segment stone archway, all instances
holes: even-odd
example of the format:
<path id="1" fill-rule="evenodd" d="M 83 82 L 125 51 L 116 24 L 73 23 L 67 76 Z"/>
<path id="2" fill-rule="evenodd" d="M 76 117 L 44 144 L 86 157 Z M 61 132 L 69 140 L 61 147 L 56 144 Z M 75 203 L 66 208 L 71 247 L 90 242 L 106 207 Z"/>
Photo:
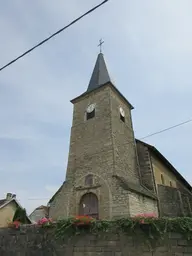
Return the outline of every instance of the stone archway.
<path id="1" fill-rule="evenodd" d="M 87 215 L 92 217 L 96 219 L 99 219 L 99 209 L 98 200 L 97 196 L 93 193 L 85 193 L 81 198 L 79 208 L 79 215 Z"/>

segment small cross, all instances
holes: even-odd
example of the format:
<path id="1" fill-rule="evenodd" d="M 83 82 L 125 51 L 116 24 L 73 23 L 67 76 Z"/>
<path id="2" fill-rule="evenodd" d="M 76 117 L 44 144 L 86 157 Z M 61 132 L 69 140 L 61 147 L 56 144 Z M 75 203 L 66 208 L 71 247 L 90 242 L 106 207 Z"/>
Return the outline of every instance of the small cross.
<path id="1" fill-rule="evenodd" d="M 105 42 L 101 40 L 103 39 L 100 39 L 99 42 L 100 42 L 98 46 L 100 47 L 100 53 L 102 53 L 102 44 Z"/>

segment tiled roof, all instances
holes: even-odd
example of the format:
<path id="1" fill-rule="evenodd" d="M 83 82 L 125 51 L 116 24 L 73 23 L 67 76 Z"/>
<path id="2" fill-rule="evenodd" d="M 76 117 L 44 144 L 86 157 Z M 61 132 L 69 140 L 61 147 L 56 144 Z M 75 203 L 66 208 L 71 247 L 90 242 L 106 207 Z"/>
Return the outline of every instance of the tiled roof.
<path id="1" fill-rule="evenodd" d="M 0 206 L 1 206 L 6 203 L 6 199 L 0 199 Z"/>
<path id="2" fill-rule="evenodd" d="M 48 212 L 48 208 L 49 207 L 45 206 L 42 205 L 38 207 L 34 210 L 44 210 L 46 214 Z"/>

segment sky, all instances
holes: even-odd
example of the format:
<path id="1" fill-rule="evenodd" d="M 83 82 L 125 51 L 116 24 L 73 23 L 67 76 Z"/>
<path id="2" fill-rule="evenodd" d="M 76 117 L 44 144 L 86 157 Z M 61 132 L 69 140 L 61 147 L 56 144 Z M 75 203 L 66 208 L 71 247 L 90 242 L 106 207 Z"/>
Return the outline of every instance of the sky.
<path id="1" fill-rule="evenodd" d="M 86 90 L 99 50 L 97 46 L 101 37 L 104 41 L 103 52 L 110 74 L 116 86 L 135 108 L 132 113 L 135 135 L 138 138 L 185 121 L 192 118 L 192 88 L 191 83 L 192 49 L 191 16 L 192 0 L 163 0 L 159 1 L 149 0 L 110 0 L 106 4 L 31 53 L 0 72 L 0 181 L 0 198 L 4 198 L 7 192 L 15 193 L 22 206 L 26 208 L 29 214 L 38 205 L 46 204 L 63 182 L 65 177 L 68 155 L 70 132 L 72 120 L 72 106 L 70 100 L 78 96 Z M 102 1 L 96 0 L 59 0 L 55 1 L 45 0 L 14 0 L 16 1 L 0 1 L 0 30 L 1 34 L 0 49 L 0 67 L 4 65 L 45 38 L 66 25 L 74 19 Z M 147 138 L 145 142 L 152 144 L 167 158 L 190 183 L 192 182 L 191 164 L 192 122 L 163 133 Z"/>

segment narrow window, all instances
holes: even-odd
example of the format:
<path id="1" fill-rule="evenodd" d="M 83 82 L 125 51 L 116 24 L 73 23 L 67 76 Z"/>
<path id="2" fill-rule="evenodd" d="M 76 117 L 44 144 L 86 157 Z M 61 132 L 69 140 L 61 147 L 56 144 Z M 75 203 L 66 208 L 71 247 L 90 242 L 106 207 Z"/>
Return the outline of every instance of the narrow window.
<path id="1" fill-rule="evenodd" d="M 85 179 L 85 185 L 88 186 L 92 186 L 93 184 L 93 176 L 94 175 L 90 174 L 86 176 Z"/>
<path id="2" fill-rule="evenodd" d="M 88 111 L 86 114 L 86 116 L 87 120 L 88 120 L 95 117 L 95 108 L 93 111 L 89 113 Z"/>
<path id="3" fill-rule="evenodd" d="M 170 187 L 172 187 L 172 182 L 170 180 Z"/>
<path id="4" fill-rule="evenodd" d="M 163 174 L 161 174 L 161 182 L 164 186 L 165 183 Z"/>
<path id="5" fill-rule="evenodd" d="M 120 118 L 124 123 L 125 121 L 125 117 L 120 114 Z"/>

